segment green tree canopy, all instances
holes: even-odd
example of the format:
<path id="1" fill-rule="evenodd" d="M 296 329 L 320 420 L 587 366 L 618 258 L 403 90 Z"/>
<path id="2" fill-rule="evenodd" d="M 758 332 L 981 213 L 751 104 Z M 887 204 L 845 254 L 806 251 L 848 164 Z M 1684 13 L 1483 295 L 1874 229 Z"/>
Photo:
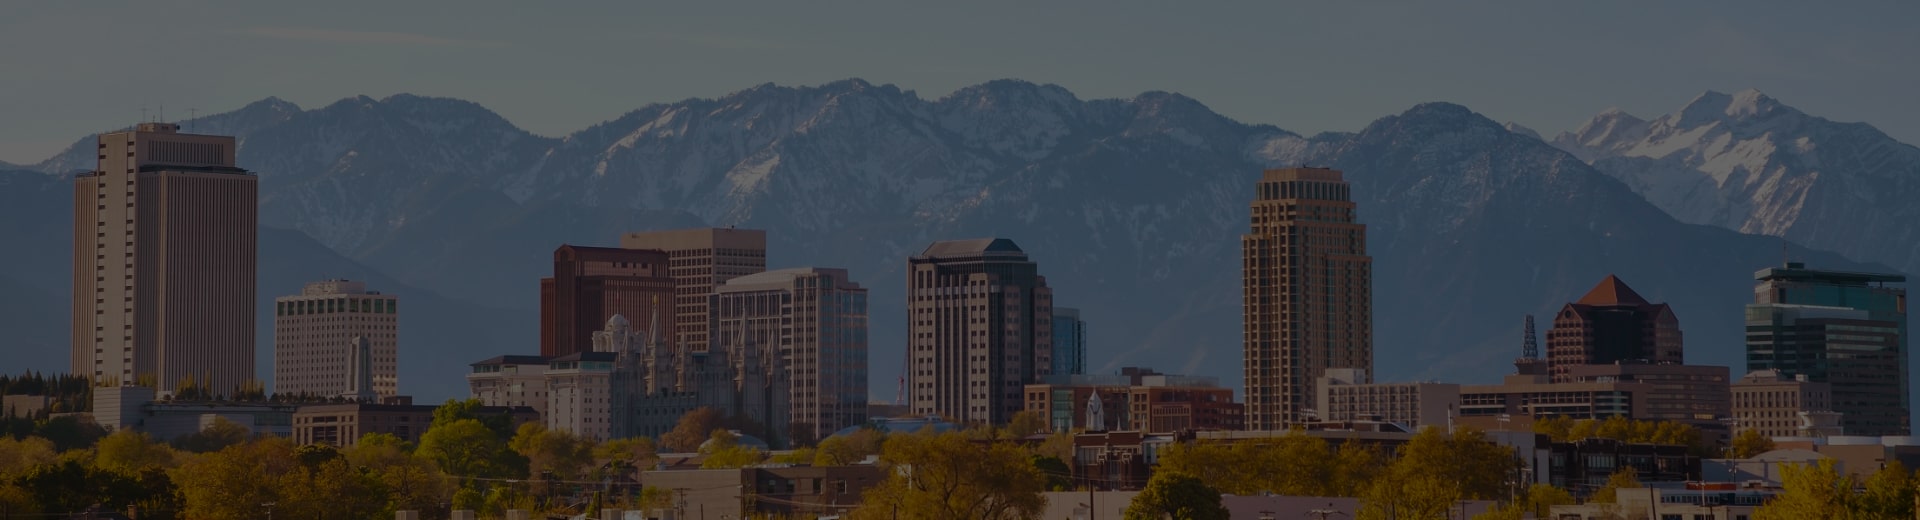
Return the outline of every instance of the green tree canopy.
<path id="1" fill-rule="evenodd" d="M 1221 492 L 1206 485 L 1196 477 L 1165 471 L 1155 474 L 1141 492 L 1137 494 L 1123 515 L 1123 520 L 1159 520 L 1166 518 L 1181 520 L 1228 520 L 1231 515 L 1221 504 Z"/>
<path id="2" fill-rule="evenodd" d="M 1011 443 L 974 443 L 962 433 L 895 435 L 886 442 L 882 460 L 884 467 L 891 469 L 889 478 L 865 493 L 862 507 L 853 511 L 853 517 L 862 519 L 907 518 L 926 520 L 1007 520 L 1037 518 L 1046 504 L 1040 493 L 1045 483 L 1044 478 L 1028 460 L 1028 453 Z"/>
<path id="3" fill-rule="evenodd" d="M 1775 444 L 1771 439 L 1755 429 L 1744 429 L 1733 438 L 1727 450 L 1727 456 L 1731 458 L 1742 459 L 1750 458 L 1775 449 Z"/>

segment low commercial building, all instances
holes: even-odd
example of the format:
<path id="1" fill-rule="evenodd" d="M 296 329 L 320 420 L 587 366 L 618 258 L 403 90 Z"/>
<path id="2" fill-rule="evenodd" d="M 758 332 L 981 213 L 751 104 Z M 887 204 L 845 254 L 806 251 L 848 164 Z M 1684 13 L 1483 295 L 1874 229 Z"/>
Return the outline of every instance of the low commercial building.
<path id="1" fill-rule="evenodd" d="M 1615 416 L 1633 418 L 1645 416 L 1645 400 L 1655 391 L 1652 384 L 1637 382 L 1603 381 L 1552 383 L 1545 375 L 1508 375 L 1501 385 L 1462 385 L 1460 415 L 1464 417 L 1528 416 L 1562 416 L 1586 419 L 1602 419 Z"/>
<path id="2" fill-rule="evenodd" d="M 1461 385 L 1435 382 L 1387 383 L 1368 383 L 1365 372 L 1358 369 L 1328 369 L 1325 375 L 1319 379 L 1317 406 L 1321 420 L 1326 422 L 1377 421 L 1399 424 L 1413 430 L 1423 425 L 1445 425 L 1453 412 L 1460 405 Z"/>
<path id="3" fill-rule="evenodd" d="M 1742 488 L 1738 483 L 1688 483 L 1677 486 L 1618 489 L 1616 502 L 1551 506 L 1551 518 L 1558 520 L 1596 520 L 1626 518 L 1692 519 L 1724 519 L 1731 520 L 1752 518 L 1756 509 L 1775 494 L 1774 490 Z"/>
<path id="4" fill-rule="evenodd" d="M 1573 442 L 1550 444 L 1548 483 L 1567 490 L 1577 497 L 1585 497 L 1601 488 L 1612 474 L 1625 469 L 1632 469 L 1636 473 L 1638 480 L 1645 483 L 1699 481 L 1702 474 L 1702 459 L 1691 454 L 1689 446 L 1631 443 L 1599 438 L 1591 438 Z"/>
<path id="5" fill-rule="evenodd" d="M 1242 405 L 1233 401 L 1233 389 L 1219 386 L 1217 378 L 1160 374 L 1150 369 L 1129 367 L 1114 375 L 1060 375 L 1048 377 L 1044 384 L 1032 384 L 1025 387 L 1025 409 L 1043 415 L 1053 432 L 1080 429 L 1095 431 L 1138 431 L 1152 433 L 1190 431 L 1239 430 L 1244 422 Z M 1087 413 L 1096 394 L 1102 413 L 1096 418 Z"/>
<path id="6" fill-rule="evenodd" d="M 1691 425 L 1708 435 L 1724 435 L 1727 429 L 1723 419 L 1732 415 L 1728 367 L 1676 364 L 1616 363 L 1604 365 L 1576 365 L 1564 367 L 1563 376 L 1577 383 L 1645 383 L 1652 390 L 1637 397 L 1642 404 L 1637 412 L 1628 418 L 1639 420 L 1674 421 Z"/>
<path id="7" fill-rule="evenodd" d="M 201 431 L 221 419 L 243 427 L 256 435 L 287 436 L 291 434 L 292 417 L 299 405 L 288 403 L 160 399 L 152 388 L 135 386 L 95 387 L 92 399 L 94 421 L 110 431 L 124 429 L 143 432 L 158 440 L 169 441 Z"/>
<path id="8" fill-rule="evenodd" d="M 351 447 L 364 435 L 374 433 L 391 434 L 405 441 L 417 443 L 432 423 L 435 405 L 349 403 L 345 404 L 324 404 L 299 406 L 292 416 L 291 438 L 298 444 L 324 444 L 339 447 Z M 510 415 L 515 425 L 539 420 L 539 414 L 530 407 L 490 407 L 481 407 L 477 412 L 483 415 Z"/>
<path id="9" fill-rule="evenodd" d="M 1787 375 L 1776 369 L 1752 371 L 1731 385 L 1732 415 L 1738 420 L 1736 428 L 1756 430 L 1766 437 L 1801 437 L 1820 438 L 1842 434 L 1840 415 L 1831 408 L 1831 386 L 1827 383 L 1811 382 L 1805 374 Z"/>
<path id="10" fill-rule="evenodd" d="M 843 515 L 860 504 L 862 493 L 886 479 L 885 470 L 875 466 L 788 467 L 649 471 L 642 473 L 641 482 L 645 486 L 662 488 L 675 492 L 673 510 L 660 512 L 671 514 L 671 518 L 811 518 Z M 646 517 L 658 517 L 648 511 Z"/>

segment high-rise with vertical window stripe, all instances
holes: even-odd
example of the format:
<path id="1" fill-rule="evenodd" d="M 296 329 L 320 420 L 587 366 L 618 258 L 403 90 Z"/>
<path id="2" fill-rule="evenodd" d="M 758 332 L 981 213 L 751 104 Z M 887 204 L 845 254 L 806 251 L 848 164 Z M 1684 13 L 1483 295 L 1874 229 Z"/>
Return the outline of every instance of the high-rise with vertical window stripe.
<path id="1" fill-rule="evenodd" d="M 72 374 L 90 375 L 103 384 L 150 384 L 167 390 L 189 378 L 212 394 L 232 395 L 254 378 L 257 178 L 237 165 L 234 137 L 180 133 L 178 124 L 141 123 L 132 130 L 102 134 L 98 139 L 98 168 L 76 176 L 71 349 Z"/>
<path id="2" fill-rule="evenodd" d="M 300 294 L 280 297 L 275 302 L 274 369 L 274 392 L 329 397 L 351 392 L 354 380 L 352 367 L 354 338 L 364 338 L 368 344 L 372 391 L 383 398 L 398 395 L 397 348 L 399 314 L 398 297 L 367 290 L 364 282 L 345 280 L 328 280 L 306 284 Z"/>
<path id="3" fill-rule="evenodd" d="M 1366 251 L 1365 225 L 1356 222 L 1356 205 L 1340 171 L 1322 168 L 1291 168 L 1264 171 L 1251 206 L 1251 232 L 1243 236 L 1243 333 L 1246 427 L 1252 430 L 1277 430 L 1323 417 L 1312 408 L 1317 396 L 1316 383 L 1330 368 L 1361 369 L 1370 383 L 1372 367 L 1371 260 Z"/>

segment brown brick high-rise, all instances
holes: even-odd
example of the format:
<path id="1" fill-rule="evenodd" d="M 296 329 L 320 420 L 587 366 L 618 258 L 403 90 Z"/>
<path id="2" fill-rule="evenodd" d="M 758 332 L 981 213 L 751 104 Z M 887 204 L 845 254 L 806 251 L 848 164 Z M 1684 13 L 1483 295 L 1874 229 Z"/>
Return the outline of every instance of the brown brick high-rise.
<path id="1" fill-rule="evenodd" d="M 554 253 L 553 276 L 540 281 L 540 353 L 549 359 L 592 350 L 592 334 L 603 329 L 606 322 L 616 314 L 634 320 L 642 333 L 651 333 L 652 321 L 644 321 L 644 317 L 672 314 L 668 312 L 656 312 L 656 306 L 668 311 L 674 306 L 675 283 L 668 273 L 669 255 L 662 251 L 561 245 Z M 662 337 L 673 337 L 677 324 L 671 321 L 660 323 Z"/>
<path id="2" fill-rule="evenodd" d="M 167 389 L 191 375 L 205 390 L 231 396 L 242 383 L 254 380 L 257 189 L 257 177 L 237 167 L 234 137 L 179 133 L 177 124 L 143 122 L 133 130 L 103 134 L 98 137 L 98 169 L 76 177 L 71 355 L 71 373 L 90 375 L 103 383 L 136 384 L 146 377 L 151 385 Z"/>
<path id="3" fill-rule="evenodd" d="M 1371 296 L 1371 260 L 1366 251 L 1365 226 L 1356 222 L 1356 206 L 1340 171 L 1321 168 L 1292 168 L 1266 171 L 1257 186 L 1257 196 L 1251 206 L 1251 232 L 1243 236 L 1243 330 L 1246 427 L 1251 430 L 1277 430 L 1306 421 L 1317 396 L 1315 383 L 1329 368 L 1356 368 L 1372 374 Z"/>
<path id="4" fill-rule="evenodd" d="M 1569 371 L 1575 365 L 1609 365 L 1619 363 L 1684 364 L 1682 335 L 1677 317 L 1668 305 L 1650 303 L 1615 276 L 1609 275 L 1577 301 L 1564 305 L 1547 336 L 1549 369 L 1553 382 L 1568 382 L 1576 380 Z"/>

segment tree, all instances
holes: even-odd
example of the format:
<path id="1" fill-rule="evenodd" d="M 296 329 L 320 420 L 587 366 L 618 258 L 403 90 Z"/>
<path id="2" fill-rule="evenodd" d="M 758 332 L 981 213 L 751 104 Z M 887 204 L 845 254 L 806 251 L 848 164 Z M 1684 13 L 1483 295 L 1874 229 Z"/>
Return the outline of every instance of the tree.
<path id="1" fill-rule="evenodd" d="M 508 448 L 507 443 L 478 419 L 452 419 L 449 423 L 433 426 L 423 435 L 415 456 L 425 458 L 450 475 L 463 478 L 512 478 L 526 475 L 526 461 Z"/>
<path id="2" fill-rule="evenodd" d="M 1869 519 L 1915 519 L 1916 483 L 1915 475 L 1909 471 L 1897 460 L 1890 460 L 1865 481 L 1865 492 L 1857 498 L 1856 518 Z"/>
<path id="3" fill-rule="evenodd" d="M 1232 515 L 1221 505 L 1221 493 L 1206 485 L 1197 478 L 1173 472 L 1159 472 L 1152 477 L 1144 488 L 1132 501 L 1123 516 L 1123 520 L 1159 520 L 1166 518 L 1181 520 L 1227 520 Z"/>
<path id="4" fill-rule="evenodd" d="M 1362 497 L 1362 509 L 1358 517 L 1366 519 L 1395 518 L 1425 518 L 1446 517 L 1449 510 L 1460 500 L 1486 500 L 1505 495 L 1508 479 L 1517 469 L 1519 462 L 1510 448 L 1493 443 L 1477 430 L 1463 427 L 1450 434 L 1439 428 L 1424 428 L 1398 450 L 1398 458 L 1371 482 Z"/>
<path id="5" fill-rule="evenodd" d="M 389 492 L 375 474 L 353 468 L 345 459 L 337 457 L 327 458 L 314 467 L 298 467 L 288 473 L 278 482 L 276 512 L 287 518 L 336 519 L 345 520 L 375 518 L 387 510 Z"/>
<path id="6" fill-rule="evenodd" d="M 693 453 L 699 449 L 700 444 L 708 440 L 713 431 L 721 429 L 723 417 L 717 409 L 702 407 L 683 415 L 673 430 L 661 437 L 660 441 L 663 446 L 675 453 Z"/>
<path id="7" fill-rule="evenodd" d="M 1524 518 L 1546 519 L 1551 517 L 1551 507 L 1557 505 L 1568 505 L 1576 503 L 1573 497 L 1566 491 L 1548 484 L 1534 484 L 1517 500 L 1496 509 L 1475 517 L 1478 520 L 1520 520 Z"/>
<path id="8" fill-rule="evenodd" d="M 243 443 L 253 435 L 246 427 L 230 421 L 223 417 L 216 416 L 212 423 L 198 432 L 180 437 L 174 441 L 175 448 L 194 453 L 207 453 L 221 450 L 227 447 Z"/>
<path id="9" fill-rule="evenodd" d="M 1040 412 L 1032 410 L 1023 410 L 1013 415 L 1006 428 L 1009 436 L 1013 438 L 1021 438 L 1050 430 L 1047 420 Z"/>
<path id="10" fill-rule="evenodd" d="M 842 436 L 831 436 L 820 443 L 815 452 L 814 466 L 838 466 L 854 464 L 866 459 L 868 456 L 880 454 L 885 435 L 875 428 L 861 428 Z"/>
<path id="11" fill-rule="evenodd" d="M 1030 456 L 1033 466 L 1046 477 L 1046 491 L 1067 491 L 1072 487 L 1071 477 L 1071 469 L 1065 461 L 1056 457 L 1037 455 Z"/>
<path id="12" fill-rule="evenodd" d="M 94 466 L 100 469 L 130 475 L 136 475 L 148 469 L 164 469 L 172 467 L 175 455 L 173 450 L 166 445 L 155 441 L 147 434 L 131 430 L 119 430 L 99 441 L 95 451 Z"/>
<path id="13" fill-rule="evenodd" d="M 582 477 L 587 466 L 592 462 L 592 442 L 578 437 L 569 432 L 560 430 L 550 430 L 538 423 L 530 422 L 521 425 L 509 445 L 510 449 L 527 459 L 530 473 L 536 475 L 549 470 L 564 479 L 570 480 Z"/>
<path id="14" fill-rule="evenodd" d="M 485 403 L 475 397 L 462 401 L 450 400 L 435 409 L 431 426 L 436 427 L 465 419 L 476 420 L 501 439 L 506 439 L 516 434 L 512 416 L 506 413 L 484 413 Z"/>
<path id="15" fill-rule="evenodd" d="M 608 461 L 609 466 L 624 475 L 636 471 L 642 471 L 646 468 L 653 466 L 658 459 L 654 442 L 645 436 L 610 440 L 600 444 L 593 449 L 593 458 Z"/>
<path id="16" fill-rule="evenodd" d="M 191 458 L 170 473 L 182 499 L 180 517 L 201 520 L 253 520 L 260 516 L 260 504 L 277 501 L 280 496 L 277 484 L 283 476 L 299 467 L 295 454 L 295 448 L 286 438 L 266 437 Z"/>
<path id="17" fill-rule="evenodd" d="M 107 432 L 96 423 L 90 420 L 83 421 L 73 416 L 63 416 L 42 421 L 36 425 L 34 435 L 50 440 L 57 451 L 62 452 L 91 447 L 100 439 L 106 436 Z"/>
<path id="18" fill-rule="evenodd" d="M 710 440 L 699 447 L 699 453 L 705 456 L 701 466 L 704 469 L 723 469 L 738 468 L 757 463 L 762 459 L 764 454 L 761 450 L 738 445 L 738 436 L 726 430 L 716 430 L 710 435 Z"/>
<path id="19" fill-rule="evenodd" d="M 1645 487 L 1637 478 L 1637 473 L 1632 468 L 1623 468 L 1610 475 L 1607 481 L 1589 497 L 1588 502 L 1599 503 L 1617 503 L 1617 492 L 1621 489 L 1634 489 Z"/>
<path id="20" fill-rule="evenodd" d="M 853 517 L 862 519 L 899 517 L 929 520 L 1008 520 L 1038 517 L 1046 504 L 1040 493 L 1046 480 L 1033 466 L 1022 449 L 1009 443 L 971 443 L 962 433 L 941 433 L 894 436 L 887 441 L 882 458 L 883 466 L 891 470 L 888 478 L 864 494 L 862 507 L 853 511 Z"/>
<path id="21" fill-rule="evenodd" d="M 1823 457 L 1816 465 L 1786 464 L 1781 467 L 1782 492 L 1755 511 L 1754 520 L 1784 520 L 1822 518 L 1847 518 L 1856 505 L 1853 492 L 1858 483 L 1854 478 L 1840 473 L 1835 468 L 1833 459 Z"/>
<path id="22" fill-rule="evenodd" d="M 1206 485 L 1226 493 L 1238 495 L 1252 495 L 1260 492 L 1248 474 L 1249 466 L 1245 457 L 1249 456 L 1248 444 L 1233 445 L 1210 443 L 1191 443 L 1170 445 L 1161 454 L 1157 470 L 1174 472 L 1198 478 Z"/>
<path id="23" fill-rule="evenodd" d="M 1772 450 L 1775 448 L 1774 442 L 1769 438 L 1755 429 L 1744 429 L 1733 438 L 1727 450 L 1727 457 L 1738 459 L 1747 459 Z"/>
<path id="24" fill-rule="evenodd" d="M 19 439 L 0 438 L 0 481 L 22 474 L 38 466 L 52 463 L 58 458 L 54 444 L 46 439 L 37 437 L 27 437 Z"/>

